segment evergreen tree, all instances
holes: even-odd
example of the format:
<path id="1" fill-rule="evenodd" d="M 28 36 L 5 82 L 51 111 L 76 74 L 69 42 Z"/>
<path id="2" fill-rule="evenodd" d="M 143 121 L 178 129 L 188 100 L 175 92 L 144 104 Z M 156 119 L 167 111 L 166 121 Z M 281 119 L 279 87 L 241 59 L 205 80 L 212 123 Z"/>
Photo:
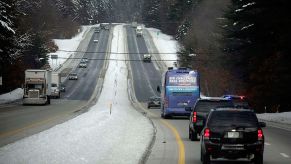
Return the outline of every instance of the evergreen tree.
<path id="1" fill-rule="evenodd" d="M 233 0 L 233 5 L 230 11 L 227 15 L 229 22 L 227 26 L 226 48 L 235 62 L 237 75 L 241 75 L 242 80 L 248 85 L 247 90 L 252 100 L 256 100 L 254 103 L 257 109 L 263 111 L 265 105 L 269 110 L 280 108 L 280 110 L 286 110 L 290 105 L 289 101 L 285 98 L 289 94 L 291 90 L 288 85 L 291 81 L 290 75 L 291 75 L 290 49 L 289 47 L 291 38 L 290 31 L 290 16 L 288 7 L 291 3 L 287 0 L 271 0 L 267 1 L 261 0 L 247 0 L 239 1 Z"/>

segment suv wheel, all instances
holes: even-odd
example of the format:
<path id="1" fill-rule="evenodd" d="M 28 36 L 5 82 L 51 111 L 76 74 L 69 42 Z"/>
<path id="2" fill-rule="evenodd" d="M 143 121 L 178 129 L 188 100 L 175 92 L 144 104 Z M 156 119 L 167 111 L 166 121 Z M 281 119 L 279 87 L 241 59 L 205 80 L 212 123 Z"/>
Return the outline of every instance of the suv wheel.
<path id="1" fill-rule="evenodd" d="M 255 164 L 263 164 L 263 155 L 259 153 L 257 154 L 255 154 L 253 161 Z"/>
<path id="2" fill-rule="evenodd" d="M 196 132 L 195 132 L 189 128 L 189 136 L 191 141 L 198 141 L 198 137 Z"/>
<path id="3" fill-rule="evenodd" d="M 205 164 L 210 164 L 210 155 L 207 153 L 203 154 L 203 152 L 201 156 L 202 160 L 202 163 Z"/>

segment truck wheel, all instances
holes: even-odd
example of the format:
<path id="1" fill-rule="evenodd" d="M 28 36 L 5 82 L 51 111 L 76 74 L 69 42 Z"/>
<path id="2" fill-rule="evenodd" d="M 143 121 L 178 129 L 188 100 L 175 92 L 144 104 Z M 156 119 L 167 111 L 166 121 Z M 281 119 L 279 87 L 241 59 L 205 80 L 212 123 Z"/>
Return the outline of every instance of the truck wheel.
<path id="1" fill-rule="evenodd" d="M 50 96 L 47 96 L 47 104 L 50 104 Z"/>

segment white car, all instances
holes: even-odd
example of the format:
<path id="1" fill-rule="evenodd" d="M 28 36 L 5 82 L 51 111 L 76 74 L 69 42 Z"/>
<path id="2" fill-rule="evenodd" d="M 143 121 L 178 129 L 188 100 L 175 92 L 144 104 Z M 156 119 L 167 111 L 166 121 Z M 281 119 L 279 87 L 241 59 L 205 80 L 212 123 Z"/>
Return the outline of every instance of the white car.
<path id="1" fill-rule="evenodd" d="M 144 54 L 143 57 L 143 61 L 146 62 L 151 62 L 151 54 Z"/>
<path id="2" fill-rule="evenodd" d="M 136 36 L 138 37 L 143 35 L 143 28 L 141 26 L 137 26 L 136 31 Z"/>
<path id="3" fill-rule="evenodd" d="M 87 64 L 83 62 L 82 61 L 79 65 L 79 68 L 86 68 L 87 66 Z"/>
<path id="4" fill-rule="evenodd" d="M 98 39 L 94 39 L 93 42 L 96 43 L 98 42 Z"/>

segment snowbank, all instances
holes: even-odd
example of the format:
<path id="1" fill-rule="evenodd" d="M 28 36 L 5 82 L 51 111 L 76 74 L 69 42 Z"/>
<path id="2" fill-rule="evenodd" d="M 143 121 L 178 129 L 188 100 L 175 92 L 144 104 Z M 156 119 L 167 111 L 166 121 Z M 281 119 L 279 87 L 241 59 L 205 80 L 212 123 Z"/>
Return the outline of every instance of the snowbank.
<path id="1" fill-rule="evenodd" d="M 257 114 L 257 117 L 260 119 L 267 121 L 275 122 L 277 123 L 290 124 L 291 126 L 291 112 L 284 112 L 282 113 L 271 113 Z"/>
<path id="2" fill-rule="evenodd" d="M 0 104 L 2 104 L 12 102 L 16 100 L 21 99 L 23 95 L 23 89 L 19 88 L 16 89 L 8 93 L 0 95 Z"/>
<path id="3" fill-rule="evenodd" d="M 179 45 L 177 41 L 172 38 L 174 37 L 161 33 L 161 31 L 160 30 L 153 28 L 147 28 L 159 52 L 162 60 L 164 60 L 167 67 L 174 67 L 174 63 L 177 59 L 177 54 L 176 54 L 179 49 Z"/>

